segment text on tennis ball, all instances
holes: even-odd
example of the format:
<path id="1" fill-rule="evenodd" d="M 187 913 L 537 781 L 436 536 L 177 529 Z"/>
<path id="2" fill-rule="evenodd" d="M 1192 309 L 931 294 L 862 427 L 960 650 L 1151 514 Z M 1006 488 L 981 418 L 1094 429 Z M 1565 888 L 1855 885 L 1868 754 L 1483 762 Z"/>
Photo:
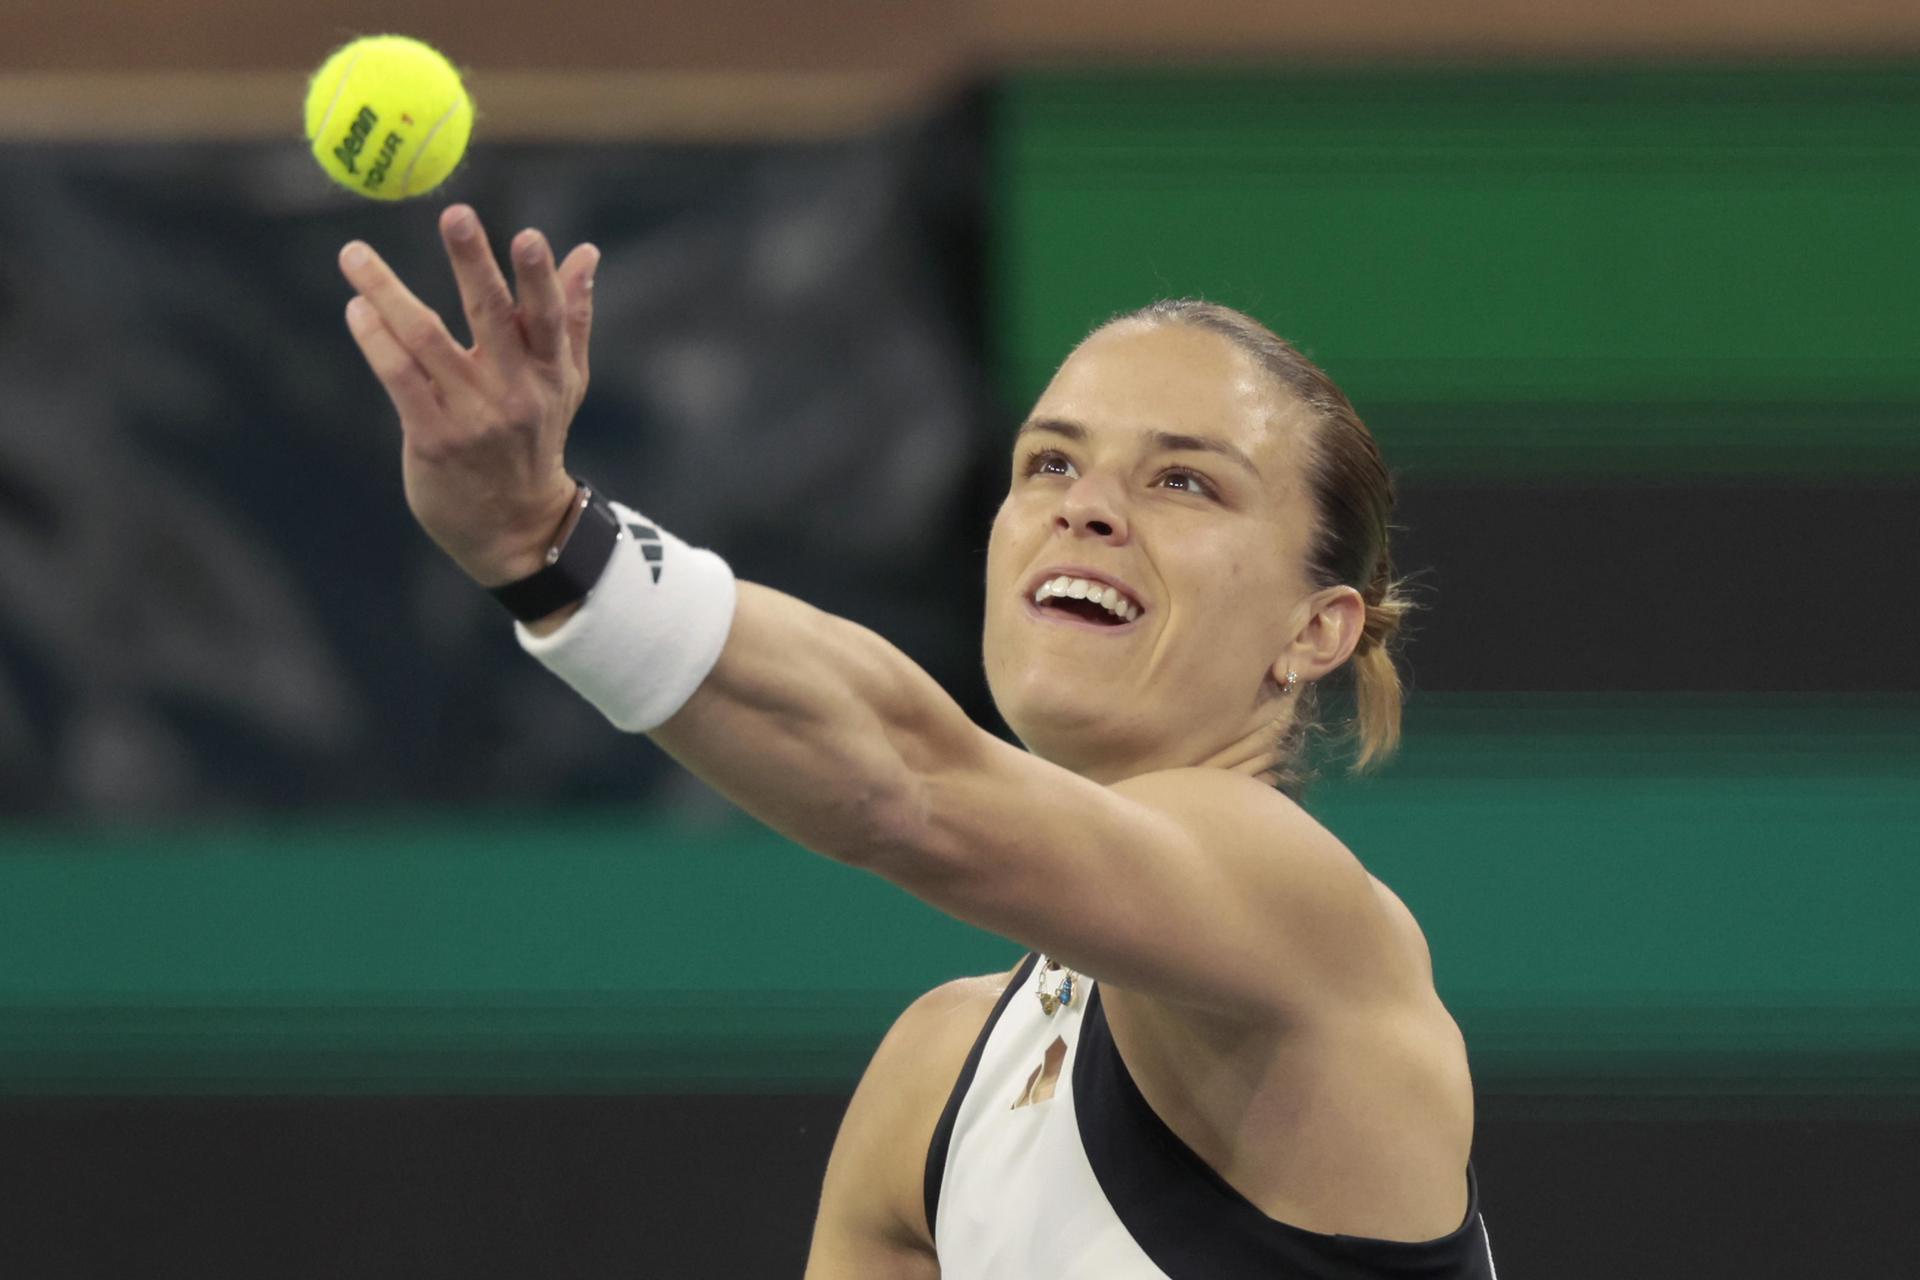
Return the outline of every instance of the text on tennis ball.
<path id="1" fill-rule="evenodd" d="M 332 152 L 348 173 L 360 177 L 362 187 L 371 192 L 382 185 L 393 162 L 406 140 L 399 132 L 388 130 L 379 147 L 379 151 L 363 175 L 357 163 L 379 123 L 380 116 L 370 105 L 362 105 L 347 126 L 347 132 Z M 411 125 L 411 117 L 403 114 L 402 120 Z"/>

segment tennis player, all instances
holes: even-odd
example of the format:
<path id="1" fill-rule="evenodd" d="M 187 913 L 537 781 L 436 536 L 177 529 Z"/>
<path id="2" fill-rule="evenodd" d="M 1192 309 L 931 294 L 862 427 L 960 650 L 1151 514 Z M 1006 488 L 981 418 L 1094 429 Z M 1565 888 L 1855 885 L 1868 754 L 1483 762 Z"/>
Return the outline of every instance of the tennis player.
<path id="1" fill-rule="evenodd" d="M 1317 683 L 1353 665 L 1362 763 L 1393 747 L 1401 697 L 1388 646 L 1406 606 L 1389 564 L 1390 479 L 1361 420 L 1327 376 L 1247 316 L 1206 303 L 1162 303 L 1104 325 L 1070 354 L 1017 434 L 1008 493 L 991 529 L 983 654 L 993 696 L 1024 748 L 985 733 L 917 666 L 871 631 L 731 574 L 724 561 L 569 474 L 562 448 L 587 385 L 595 248 L 579 245 L 560 263 L 537 230 L 514 238 L 510 289 L 470 208 L 454 205 L 440 221 L 473 340 L 464 347 L 365 243 L 342 249 L 351 334 L 400 413 L 406 498 L 428 535 L 517 616 L 520 642 L 625 730 L 640 731 L 749 812 L 807 848 L 885 877 L 939 909 L 1032 949 L 1012 974 L 952 981 L 914 1002 L 885 1037 L 852 1100 L 828 1165 L 807 1274 L 815 1280 L 1110 1280 L 1260 1277 L 1496 1280 L 1470 1159 L 1474 1104 L 1462 1038 L 1436 994 L 1423 933 L 1401 902 L 1289 795 Z"/>

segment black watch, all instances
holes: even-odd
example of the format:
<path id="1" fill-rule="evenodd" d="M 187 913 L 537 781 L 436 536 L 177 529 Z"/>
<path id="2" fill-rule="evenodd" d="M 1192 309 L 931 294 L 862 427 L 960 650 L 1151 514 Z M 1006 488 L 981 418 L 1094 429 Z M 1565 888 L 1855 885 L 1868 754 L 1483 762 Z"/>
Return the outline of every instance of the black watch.
<path id="1" fill-rule="evenodd" d="M 534 622 L 582 599 L 596 586 L 613 554 L 621 533 L 620 521 L 607 500 L 582 480 L 576 498 L 577 516 L 546 554 L 546 566 L 528 577 L 491 589 L 491 594 L 521 622 Z"/>

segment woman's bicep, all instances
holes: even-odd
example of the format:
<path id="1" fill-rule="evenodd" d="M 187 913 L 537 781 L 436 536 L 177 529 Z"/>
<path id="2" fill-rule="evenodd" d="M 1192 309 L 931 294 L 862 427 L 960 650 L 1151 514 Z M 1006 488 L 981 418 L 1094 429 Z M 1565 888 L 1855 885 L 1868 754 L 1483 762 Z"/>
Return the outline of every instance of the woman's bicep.
<path id="1" fill-rule="evenodd" d="M 836 1136 L 825 1178 L 806 1273 L 807 1280 L 858 1280 L 878 1276 L 908 1280 L 937 1280 L 939 1271 L 924 1204 L 926 1159 L 938 1118 L 973 1043 L 1005 985 L 1006 978 L 961 978 L 922 995 L 900 1015 L 875 1053 L 856 1090 Z"/>
<path id="2" fill-rule="evenodd" d="M 1334 837 L 1287 800 L 1252 779 L 1214 769 L 1184 769 L 1146 775 L 1110 786 L 1099 785 L 996 740 L 970 769 L 926 783 L 924 832 L 876 869 L 936 907 L 1120 987 L 1221 1012 L 1276 1016 L 1326 998 L 1361 999 L 1386 980 L 1391 933 L 1366 871 Z"/>

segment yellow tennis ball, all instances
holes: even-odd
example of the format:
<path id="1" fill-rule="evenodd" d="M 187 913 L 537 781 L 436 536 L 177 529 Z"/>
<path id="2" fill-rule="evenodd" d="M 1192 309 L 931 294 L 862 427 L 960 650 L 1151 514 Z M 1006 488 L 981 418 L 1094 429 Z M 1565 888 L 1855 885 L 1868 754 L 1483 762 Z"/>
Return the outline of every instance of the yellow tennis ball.
<path id="1" fill-rule="evenodd" d="M 318 164 L 341 185 L 370 199 L 397 200 L 432 190 L 454 170 L 464 153 L 472 128 L 473 106 L 455 68 L 435 48 L 401 35 L 376 35 L 353 40 L 330 55 L 311 78 L 305 106 L 306 135 Z"/>

